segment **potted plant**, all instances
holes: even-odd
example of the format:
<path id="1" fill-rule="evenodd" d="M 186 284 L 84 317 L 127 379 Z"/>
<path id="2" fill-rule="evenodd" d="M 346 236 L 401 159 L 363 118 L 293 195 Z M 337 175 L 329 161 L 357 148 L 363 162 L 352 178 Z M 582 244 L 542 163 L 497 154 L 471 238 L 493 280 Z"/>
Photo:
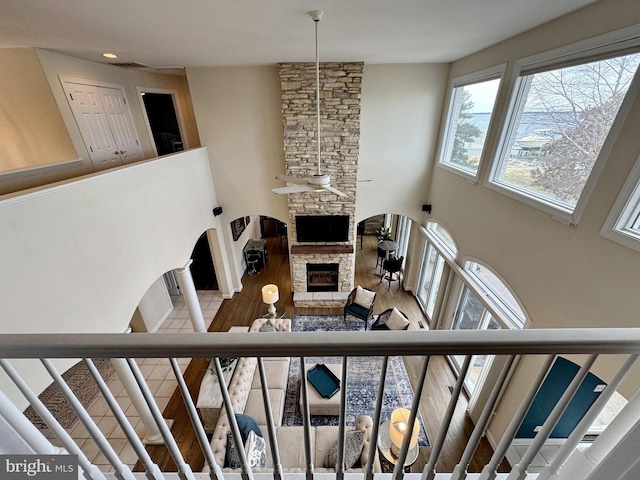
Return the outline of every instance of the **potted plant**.
<path id="1" fill-rule="evenodd" d="M 227 372 L 232 368 L 233 364 L 237 359 L 237 357 L 219 357 L 219 361 L 223 372 Z M 208 369 L 211 373 L 217 379 L 215 367 L 211 362 Z M 208 360 L 213 360 L 209 358 Z"/>
<path id="2" fill-rule="evenodd" d="M 380 242 L 386 240 L 391 240 L 391 235 L 390 228 L 386 227 L 380 227 L 376 232 L 377 238 L 379 243 Z"/>

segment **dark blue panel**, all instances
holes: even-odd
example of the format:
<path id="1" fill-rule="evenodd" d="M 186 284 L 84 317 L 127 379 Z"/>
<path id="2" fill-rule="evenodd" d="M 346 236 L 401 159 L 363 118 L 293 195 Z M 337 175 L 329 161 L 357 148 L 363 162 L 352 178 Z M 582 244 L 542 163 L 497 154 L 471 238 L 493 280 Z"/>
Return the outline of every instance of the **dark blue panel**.
<path id="1" fill-rule="evenodd" d="M 542 425 L 578 371 L 580 367 L 569 360 L 559 357 L 554 363 L 538 392 L 517 433 L 515 438 L 533 438 L 536 434 L 535 428 Z M 598 385 L 606 385 L 597 377 L 589 372 L 577 392 L 551 434 L 550 438 L 567 438 L 600 394 L 601 389 L 594 391 Z"/>

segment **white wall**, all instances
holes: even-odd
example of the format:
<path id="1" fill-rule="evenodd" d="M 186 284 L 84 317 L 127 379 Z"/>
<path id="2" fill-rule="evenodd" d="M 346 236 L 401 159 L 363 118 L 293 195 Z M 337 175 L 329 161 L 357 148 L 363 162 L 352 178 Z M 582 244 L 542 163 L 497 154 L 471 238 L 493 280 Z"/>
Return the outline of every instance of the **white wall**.
<path id="1" fill-rule="evenodd" d="M 173 304 L 166 286 L 163 277 L 159 277 L 149 288 L 145 294 L 141 299 L 135 312 L 131 323 L 134 332 L 155 332 L 173 309 Z M 134 326 L 134 319 L 139 321 Z"/>
<path id="2" fill-rule="evenodd" d="M 202 144 L 208 147 L 216 190 L 223 203 L 223 224 L 244 215 L 262 214 L 288 222 L 287 196 L 274 195 L 269 189 L 283 185 L 273 177 L 284 172 L 283 135 L 280 89 L 277 66 L 235 68 L 195 68 L 186 70 Z M 358 178 L 373 181 L 358 184 L 356 203 L 357 221 L 380 213 L 398 213 L 424 222 L 421 206 L 428 198 L 428 185 L 447 80 L 448 65 L 365 65 L 363 81 L 359 170 Z M 235 253 L 236 288 L 241 288 L 242 256 Z M 236 251 L 228 234 L 225 238 L 229 250 Z"/>
<path id="3" fill-rule="evenodd" d="M 191 68 L 186 70 L 200 136 L 203 145 L 207 146 L 216 189 L 224 212 L 219 218 L 222 224 L 227 225 L 234 219 L 249 215 L 264 215 L 284 220 L 288 219 L 287 196 L 274 194 L 269 190 L 283 184 L 274 177 L 284 172 L 283 130 L 281 112 L 280 87 L 277 66 L 262 67 L 220 68 Z M 241 278 L 243 271 L 242 256 L 239 252 L 250 235 L 245 231 L 242 238 L 234 243 L 229 229 L 225 227 L 223 239 L 228 251 L 233 252 L 231 274 L 234 291 L 242 289 Z"/>
<path id="4" fill-rule="evenodd" d="M 361 129 L 358 179 L 373 181 L 357 183 L 356 222 L 381 213 L 401 214 L 423 223 L 426 219 L 420 207 L 428 198 L 430 177 L 448 76 L 448 64 L 398 64 L 394 65 L 365 65 L 362 89 Z"/>
<path id="5" fill-rule="evenodd" d="M 454 237 L 460 251 L 460 258 L 467 256 L 477 257 L 492 266 L 513 288 L 523 303 L 532 320 L 532 328 L 583 327 L 638 327 L 637 298 L 640 267 L 640 254 L 601 237 L 599 232 L 640 150 L 638 131 L 640 124 L 640 99 L 637 99 L 615 143 L 612 153 L 577 227 L 573 228 L 553 220 L 549 215 L 486 188 L 481 182 L 475 185 L 456 175 L 436 167 L 432 177 L 429 203 L 433 204 L 432 218 L 447 227 Z M 640 12 L 635 1 L 613 0 L 597 3 L 582 10 L 453 64 L 451 69 L 453 77 L 507 62 L 510 69 L 518 57 L 532 54 L 634 23 L 640 23 Z M 535 370 L 536 362 L 527 358 L 518 367 L 519 378 L 505 395 L 489 430 L 493 438 L 499 438 Z M 609 380 L 623 359 L 619 357 L 600 358 L 592 371 L 605 381 Z M 640 369 L 636 369 L 627 379 L 619 391 L 627 396 L 640 387 Z M 503 89 L 499 92 L 498 111 L 504 108 L 507 92 Z M 486 174 L 489 164 L 481 164 L 481 177 Z M 489 132 L 490 141 L 496 139 L 496 132 Z"/>
<path id="6" fill-rule="evenodd" d="M 0 236 L 0 303 L 2 310 L 0 329 L 3 333 L 32 332 L 82 333 L 124 332 L 134 311 L 147 290 L 165 272 L 185 265 L 199 236 L 207 229 L 222 229 L 219 218 L 212 215 L 211 207 L 217 203 L 206 149 L 197 149 L 110 170 L 73 181 L 0 200 L 0 223 L 3 227 Z M 37 393 L 50 382 L 39 370 L 29 372 L 28 377 Z M 10 390 L 0 381 L 0 387 L 9 395 Z"/>
<path id="7" fill-rule="evenodd" d="M 215 174 L 214 184 L 220 198 L 224 199 L 222 219 L 228 223 L 236 218 L 248 215 L 262 214 L 277 218 L 287 218 L 287 196 L 275 195 L 269 190 L 282 185 L 274 176 L 284 173 L 283 131 L 281 113 L 279 80 L 276 66 L 264 67 L 224 68 L 195 68 L 186 70 L 202 145 L 208 146 L 212 170 Z"/>

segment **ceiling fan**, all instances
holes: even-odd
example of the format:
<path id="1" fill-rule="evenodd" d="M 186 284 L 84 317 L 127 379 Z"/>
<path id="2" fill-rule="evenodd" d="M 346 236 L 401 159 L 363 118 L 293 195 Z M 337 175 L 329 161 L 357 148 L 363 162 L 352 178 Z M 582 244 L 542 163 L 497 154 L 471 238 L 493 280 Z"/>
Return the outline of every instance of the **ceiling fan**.
<path id="1" fill-rule="evenodd" d="M 321 172 L 321 162 L 320 113 L 320 92 L 319 69 L 318 30 L 318 24 L 323 14 L 322 10 L 308 12 L 315 24 L 315 40 L 316 62 L 316 95 L 317 131 L 316 135 L 318 172 L 308 176 L 302 177 L 287 175 L 279 175 L 275 178 L 293 185 L 290 185 L 285 187 L 275 188 L 271 191 L 277 194 L 284 194 L 306 192 L 321 192 L 325 190 L 346 198 L 347 195 L 330 185 L 330 176 Z"/>

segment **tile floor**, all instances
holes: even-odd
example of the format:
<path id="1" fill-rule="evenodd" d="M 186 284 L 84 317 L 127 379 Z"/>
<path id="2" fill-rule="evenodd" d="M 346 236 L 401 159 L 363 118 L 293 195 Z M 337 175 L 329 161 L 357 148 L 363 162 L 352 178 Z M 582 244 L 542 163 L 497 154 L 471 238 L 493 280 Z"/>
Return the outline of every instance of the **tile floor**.
<path id="1" fill-rule="evenodd" d="M 87 410 L 123 462 L 131 467 L 136 463 L 137 457 L 101 394 L 88 406 Z M 167 359 L 138 359 L 138 364 L 161 411 L 163 411 L 177 386 L 177 382 Z M 103 472 L 112 472 L 113 468 L 100 451 L 81 422 L 77 423 L 69 432 L 90 461 Z M 174 308 L 156 332 L 160 333 L 170 333 L 193 332 L 188 312 L 181 295 L 172 296 Z M 144 434 L 144 426 L 126 393 L 120 380 L 115 375 L 108 385 L 132 425 L 141 438 Z M 207 329 L 223 301 L 221 291 L 197 291 Z M 189 363 L 190 359 L 177 359 L 183 373 Z M 54 437 L 52 443 L 57 441 Z"/>

